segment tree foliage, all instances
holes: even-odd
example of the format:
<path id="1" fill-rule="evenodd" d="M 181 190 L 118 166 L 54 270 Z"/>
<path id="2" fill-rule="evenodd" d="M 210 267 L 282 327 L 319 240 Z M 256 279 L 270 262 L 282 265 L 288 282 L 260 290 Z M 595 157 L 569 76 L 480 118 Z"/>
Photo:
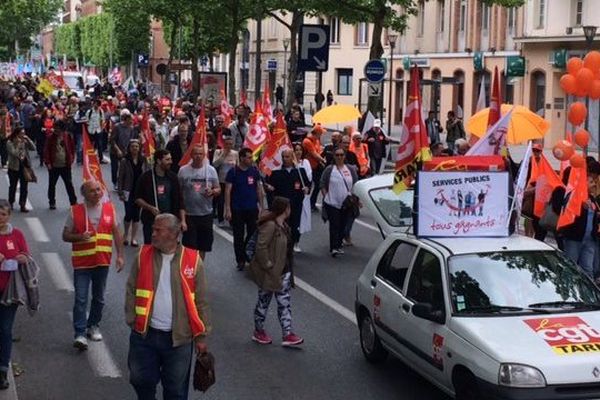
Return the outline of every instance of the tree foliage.
<path id="1" fill-rule="evenodd" d="M 76 23 L 69 23 L 57 27 L 54 31 L 54 50 L 57 55 L 65 54 L 70 59 L 77 59 L 81 58 L 80 33 L 79 25 Z"/>
<path id="2" fill-rule="evenodd" d="M 63 4 L 63 0 L 4 0 L 0 7 L 0 46 L 5 46 L 8 50 L 8 56 L 14 56 L 17 42 L 19 48 L 26 50 L 30 48 L 32 44 L 32 38 L 46 25 L 55 20 Z"/>
<path id="3" fill-rule="evenodd" d="M 126 64 L 131 61 L 132 54 L 145 53 L 149 53 L 150 35 L 150 28 L 151 16 L 145 6 L 145 2 L 138 0 L 105 0 L 103 4 L 106 10 L 112 17 L 114 24 L 115 61 L 121 64 Z"/>

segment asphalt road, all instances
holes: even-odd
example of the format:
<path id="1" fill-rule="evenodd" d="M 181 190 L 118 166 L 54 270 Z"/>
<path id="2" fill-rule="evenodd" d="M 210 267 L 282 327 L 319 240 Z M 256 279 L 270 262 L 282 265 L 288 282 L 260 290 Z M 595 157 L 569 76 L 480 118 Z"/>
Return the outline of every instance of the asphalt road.
<path id="1" fill-rule="evenodd" d="M 214 246 L 206 261 L 214 329 L 208 346 L 215 356 L 217 383 L 205 394 L 190 391 L 190 399 L 339 399 L 347 400 L 379 399 L 419 399 L 440 400 L 448 398 L 399 361 L 391 359 L 381 365 L 374 366 L 366 362 L 361 353 L 356 325 L 353 319 L 353 307 L 355 283 L 365 263 L 381 241 L 381 237 L 368 216 L 363 216 L 353 229 L 354 247 L 348 248 L 343 258 L 333 259 L 328 255 L 328 227 L 313 213 L 313 231 L 302 236 L 301 243 L 304 252 L 296 257 L 295 270 L 298 285 L 292 294 L 293 329 L 306 340 L 301 349 L 288 349 L 280 347 L 280 333 L 274 300 L 268 318 L 267 330 L 274 338 L 273 345 L 261 346 L 251 342 L 253 324 L 252 313 L 256 298 L 256 287 L 243 272 L 236 271 L 230 229 L 216 230 Z M 16 378 L 18 395 L 20 400 L 65 399 L 132 399 L 136 397 L 128 381 L 127 357 L 129 330 L 124 321 L 124 286 L 135 250 L 129 247 L 126 251 L 126 270 L 118 274 L 112 269 L 108 279 L 104 315 L 101 327 L 105 341 L 91 344 L 88 352 L 78 353 L 72 346 L 71 314 L 73 298 L 70 246 L 61 241 L 62 228 L 68 212 L 68 202 L 61 181 L 57 187 L 57 210 L 49 211 L 46 195 L 47 171 L 36 169 L 40 183 L 30 185 L 31 212 L 25 215 L 15 210 L 12 223 L 24 231 L 34 256 L 40 262 L 42 269 L 40 282 L 42 308 L 33 318 L 20 308 L 14 330 L 16 339 L 12 361 L 24 371 Z M 0 171 L 0 198 L 7 198 L 8 184 L 5 171 Z M 74 166 L 76 187 L 81 183 L 80 168 Z M 109 166 L 103 166 L 104 176 L 109 177 Z M 122 214 L 122 205 L 118 202 L 117 208 Z"/>

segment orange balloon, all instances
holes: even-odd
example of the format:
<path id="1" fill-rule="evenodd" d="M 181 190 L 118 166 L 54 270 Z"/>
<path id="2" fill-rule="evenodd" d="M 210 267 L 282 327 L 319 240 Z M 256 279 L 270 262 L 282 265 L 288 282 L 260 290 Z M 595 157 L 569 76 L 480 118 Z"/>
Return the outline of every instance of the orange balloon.
<path id="1" fill-rule="evenodd" d="M 584 129 L 580 129 L 575 133 L 574 138 L 574 140 L 576 144 L 582 148 L 586 147 L 589 143 L 590 135 L 588 131 Z"/>
<path id="2" fill-rule="evenodd" d="M 577 72 L 576 77 L 577 85 L 578 89 L 588 91 L 591 84 L 594 80 L 594 73 L 588 68 L 583 67 Z"/>
<path id="3" fill-rule="evenodd" d="M 576 93 L 577 89 L 577 82 L 575 76 L 574 76 L 570 74 L 565 74 L 561 77 L 560 81 L 560 85 L 563 90 L 564 91 L 568 94 L 572 95 Z"/>
<path id="4" fill-rule="evenodd" d="M 576 75 L 579 70 L 583 67 L 583 62 L 580 58 L 576 57 L 573 57 L 568 60 L 567 65 L 567 69 L 568 73 L 574 76 Z"/>
<path id="5" fill-rule="evenodd" d="M 595 50 L 588 53 L 587 53 L 584 59 L 584 67 L 588 68 L 594 72 L 594 73 L 600 69 L 600 52 L 599 52 Z"/>
<path id="6" fill-rule="evenodd" d="M 577 126 L 582 124 L 585 120 L 587 115 L 587 109 L 584 103 L 580 102 L 575 102 L 570 105 L 568 113 L 568 119 L 570 123 Z"/>
<path id="7" fill-rule="evenodd" d="M 589 88 L 588 89 L 588 94 L 590 98 L 595 100 L 600 99 L 600 80 L 596 79 L 591 83 L 591 84 Z"/>
<path id="8" fill-rule="evenodd" d="M 576 92 L 575 92 L 574 96 L 578 98 L 582 98 L 588 95 L 587 90 L 587 89 L 584 88 L 584 89 L 577 88 Z"/>
<path id="9" fill-rule="evenodd" d="M 580 168 L 585 167 L 586 162 L 583 156 L 579 154 L 574 154 L 570 157 L 569 161 L 572 167 L 576 168 Z"/>
<path id="10" fill-rule="evenodd" d="M 555 158 L 561 161 L 567 161 L 572 157 L 574 153 L 574 149 L 573 145 L 569 142 L 565 140 L 560 140 L 562 141 L 557 142 L 553 148 L 552 152 Z"/>

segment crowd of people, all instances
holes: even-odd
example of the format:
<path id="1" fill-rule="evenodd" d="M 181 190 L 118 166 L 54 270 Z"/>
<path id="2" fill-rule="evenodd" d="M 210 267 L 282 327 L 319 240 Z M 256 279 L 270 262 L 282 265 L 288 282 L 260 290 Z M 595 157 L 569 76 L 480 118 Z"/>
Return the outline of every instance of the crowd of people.
<path id="1" fill-rule="evenodd" d="M 281 167 L 268 172 L 259 167 L 257 153 L 244 144 L 251 128 L 252 110 L 245 104 L 238 104 L 229 115 L 222 107 L 200 99 L 145 95 L 141 89 L 130 91 L 108 84 L 87 88 L 83 97 L 61 91 L 48 97 L 37 91 L 35 78 L 0 83 L 0 164 L 9 174 L 8 200 L 0 203 L 0 264 L 10 259 L 19 263 L 30 254 L 23 234 L 7 222 L 16 203 L 22 213 L 27 213 L 28 184 L 47 182 L 48 209 L 57 210 L 56 184 L 61 177 L 71 207 L 61 238 L 72 246 L 72 264 L 74 272 L 73 346 L 81 351 L 87 350 L 89 342 L 104 339 L 100 329 L 108 271 L 112 264 L 119 273 L 125 265 L 124 246 L 139 248 L 131 269 L 126 292 L 126 322 L 132 327 L 129 355 L 130 381 L 140 398 L 153 398 L 157 382 L 169 374 L 170 383 L 163 382 L 166 398 L 185 398 L 193 346 L 199 353 L 207 350 L 204 338 L 210 331 L 210 314 L 207 302 L 203 260 L 212 249 L 214 226 L 231 228 L 237 270 L 248 270 L 259 288 L 252 339 L 262 345 L 273 342 L 263 326 L 272 296 L 277 299 L 283 346 L 299 346 L 304 340 L 292 331 L 290 289 L 294 286 L 293 255 L 301 252 L 300 237 L 311 230 L 311 213 L 318 211 L 318 196 L 322 195 L 322 220 L 329 223 L 330 256 L 340 257 L 344 246 L 352 246 L 351 230 L 357 212 L 346 204 L 356 181 L 380 173 L 390 142 L 377 119 L 364 136 L 349 126 L 341 132 L 333 132 L 329 143 L 322 142 L 326 130 L 319 125 L 307 126 L 303 108 L 296 103 L 284 116 L 290 146 L 281 152 Z M 111 164 L 105 183 L 87 179 L 76 192 L 73 170 L 89 159 L 83 144 L 86 133 L 100 164 Z M 0 389 L 8 387 L 6 372 L 10 356 L 10 338 L 16 307 L 0 304 Z M 206 145 L 195 141 L 201 115 L 205 115 Z M 143 151 L 148 138 L 143 131 L 146 120 L 154 143 L 152 155 Z M 8 273 L 0 270 L 0 289 Z M 248 250 L 249 242 L 256 245 L 252 255 Z M 331 93 L 321 100 L 332 104 Z M 113 201 L 117 197 L 122 203 L 122 209 Z"/>

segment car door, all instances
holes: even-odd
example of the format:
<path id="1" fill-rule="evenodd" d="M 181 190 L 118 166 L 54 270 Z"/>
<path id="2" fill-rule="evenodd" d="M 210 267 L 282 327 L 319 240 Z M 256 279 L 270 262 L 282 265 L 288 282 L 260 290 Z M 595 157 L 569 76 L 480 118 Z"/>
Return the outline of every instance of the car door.
<path id="1" fill-rule="evenodd" d="M 405 286 L 409 268 L 416 253 L 418 246 L 408 240 L 398 239 L 392 243 L 380 260 L 371 283 L 373 290 L 373 302 L 372 306 L 373 318 L 379 337 L 396 352 L 400 352 L 400 344 L 398 340 L 398 331 L 402 326 L 398 323 L 402 305 L 405 301 L 403 294 Z"/>
<path id="2" fill-rule="evenodd" d="M 444 316 L 448 316 L 445 291 L 446 286 L 443 271 L 443 257 L 433 249 L 420 247 L 410 270 L 407 284 L 405 301 L 401 306 L 401 315 L 402 333 L 405 343 L 403 354 L 412 361 L 419 371 L 428 376 L 435 381 L 447 386 L 447 377 L 444 370 L 447 352 L 445 348 L 445 340 L 448 336 L 448 330 L 445 323 L 434 322 L 414 315 L 412 311 L 413 305 L 417 303 L 429 303 L 434 311 L 441 311 Z"/>

